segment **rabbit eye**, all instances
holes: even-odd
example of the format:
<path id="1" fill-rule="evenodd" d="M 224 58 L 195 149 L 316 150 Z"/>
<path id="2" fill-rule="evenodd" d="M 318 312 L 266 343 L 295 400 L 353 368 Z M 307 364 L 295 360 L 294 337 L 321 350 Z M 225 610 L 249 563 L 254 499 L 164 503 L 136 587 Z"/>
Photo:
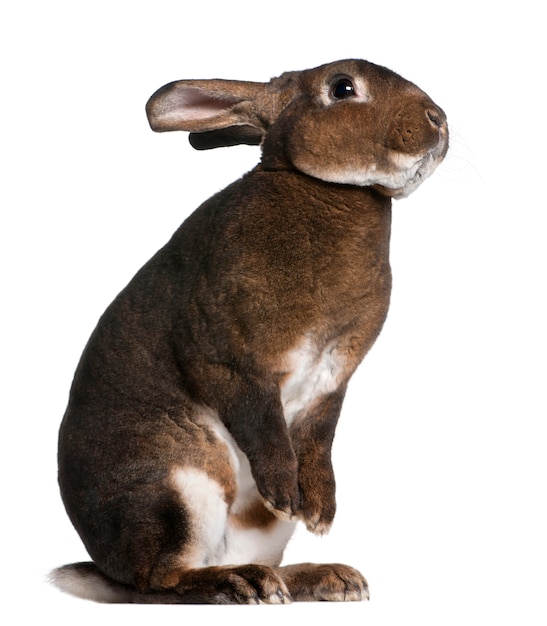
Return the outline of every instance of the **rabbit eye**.
<path id="1" fill-rule="evenodd" d="M 349 79 L 345 78 L 337 81 L 334 85 L 331 90 L 331 94 L 334 99 L 344 99 L 355 95 L 355 90 L 352 82 Z"/>

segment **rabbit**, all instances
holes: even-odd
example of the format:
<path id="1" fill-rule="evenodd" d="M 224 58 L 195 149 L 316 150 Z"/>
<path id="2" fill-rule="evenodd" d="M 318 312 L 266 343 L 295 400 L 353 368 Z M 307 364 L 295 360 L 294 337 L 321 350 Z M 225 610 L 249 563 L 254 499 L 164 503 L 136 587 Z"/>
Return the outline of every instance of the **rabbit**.
<path id="1" fill-rule="evenodd" d="M 188 131 L 192 147 L 201 150 L 240 144 L 260 145 L 261 159 L 255 168 L 205 202 L 187 218 L 165 246 L 145 264 L 102 315 L 77 366 L 59 433 L 58 476 L 63 503 L 93 562 L 61 566 L 52 572 L 53 582 L 64 591 L 100 602 L 225 604 L 284 603 L 315 600 L 348 601 L 369 599 L 368 584 L 361 573 L 349 565 L 307 563 L 281 566 L 284 550 L 299 520 L 314 534 L 326 534 L 334 520 L 336 505 L 331 447 L 348 382 L 381 331 L 389 306 L 391 283 L 389 253 L 392 198 L 407 197 L 436 169 L 448 150 L 447 115 L 419 88 L 388 69 L 363 60 L 349 59 L 281 75 L 265 83 L 227 80 L 181 80 L 167 84 L 152 95 L 145 108 L 153 131 Z"/>

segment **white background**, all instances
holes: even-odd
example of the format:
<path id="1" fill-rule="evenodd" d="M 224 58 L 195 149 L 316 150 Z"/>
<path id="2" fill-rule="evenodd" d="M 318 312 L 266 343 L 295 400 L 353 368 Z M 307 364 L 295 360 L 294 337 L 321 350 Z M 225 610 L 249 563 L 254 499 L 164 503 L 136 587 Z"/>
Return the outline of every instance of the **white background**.
<path id="1" fill-rule="evenodd" d="M 260 2 L 93 1 L 5 1 L 0 10 L 1 81 L 1 357 L 2 404 L 1 467 L 2 612 L 12 625 L 50 617 L 60 624 L 177 623 L 213 619 L 247 624 L 310 620 L 355 624 L 543 624 L 547 622 L 546 406 L 546 346 L 545 51 L 541 3 L 404 1 Z M 339 511 L 332 534 L 319 540 L 300 530 L 288 548 L 285 560 L 343 561 L 360 568 L 370 581 L 371 603 L 277 607 L 179 607 L 101 606 L 67 597 L 43 582 L 50 568 L 87 557 L 64 512 L 56 484 L 56 437 L 74 367 L 96 320 L 114 296 L 199 203 L 253 166 L 260 156 L 257 148 L 244 147 L 201 153 L 193 152 L 184 134 L 152 134 L 145 119 L 144 104 L 154 89 L 173 79 L 218 77 L 256 80 L 346 57 L 361 57 L 390 67 L 421 86 L 449 114 L 452 147 L 442 167 L 411 198 L 395 203 L 392 246 L 394 289 L 390 314 L 381 337 L 353 379 L 335 442 Z"/>

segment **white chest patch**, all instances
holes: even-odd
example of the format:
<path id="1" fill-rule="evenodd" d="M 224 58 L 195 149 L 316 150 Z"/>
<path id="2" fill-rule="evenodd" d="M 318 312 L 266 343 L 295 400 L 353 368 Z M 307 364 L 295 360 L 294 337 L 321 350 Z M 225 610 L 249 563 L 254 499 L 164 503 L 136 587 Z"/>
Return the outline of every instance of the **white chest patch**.
<path id="1" fill-rule="evenodd" d="M 286 422 L 290 425 L 294 419 L 300 412 L 313 405 L 320 397 L 336 390 L 342 381 L 345 367 L 345 360 L 338 350 L 336 344 L 329 344 L 323 349 L 318 349 L 314 341 L 308 335 L 296 348 L 288 352 L 285 356 L 286 369 L 288 373 L 281 385 L 281 398 Z"/>

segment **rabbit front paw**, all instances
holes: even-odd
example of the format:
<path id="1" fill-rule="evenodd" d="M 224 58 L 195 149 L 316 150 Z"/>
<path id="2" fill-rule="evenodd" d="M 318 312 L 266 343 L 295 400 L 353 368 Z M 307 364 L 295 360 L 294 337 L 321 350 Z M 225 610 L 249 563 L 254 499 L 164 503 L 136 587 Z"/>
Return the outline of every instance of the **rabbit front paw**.
<path id="1" fill-rule="evenodd" d="M 264 501 L 265 506 L 280 519 L 287 520 L 293 519 L 300 512 L 300 496 L 298 482 L 298 476 L 296 459 L 287 462 L 286 460 L 283 464 L 272 464 L 259 468 L 255 468 L 254 474 L 256 483 L 258 490 Z"/>
<path id="2" fill-rule="evenodd" d="M 319 535 L 327 534 L 333 522 L 336 510 L 335 487 L 334 475 L 330 466 L 326 472 L 324 467 L 322 471 L 309 472 L 302 468 L 300 475 L 300 487 L 301 509 L 299 513 L 299 518 L 305 523 L 307 530 Z"/>

